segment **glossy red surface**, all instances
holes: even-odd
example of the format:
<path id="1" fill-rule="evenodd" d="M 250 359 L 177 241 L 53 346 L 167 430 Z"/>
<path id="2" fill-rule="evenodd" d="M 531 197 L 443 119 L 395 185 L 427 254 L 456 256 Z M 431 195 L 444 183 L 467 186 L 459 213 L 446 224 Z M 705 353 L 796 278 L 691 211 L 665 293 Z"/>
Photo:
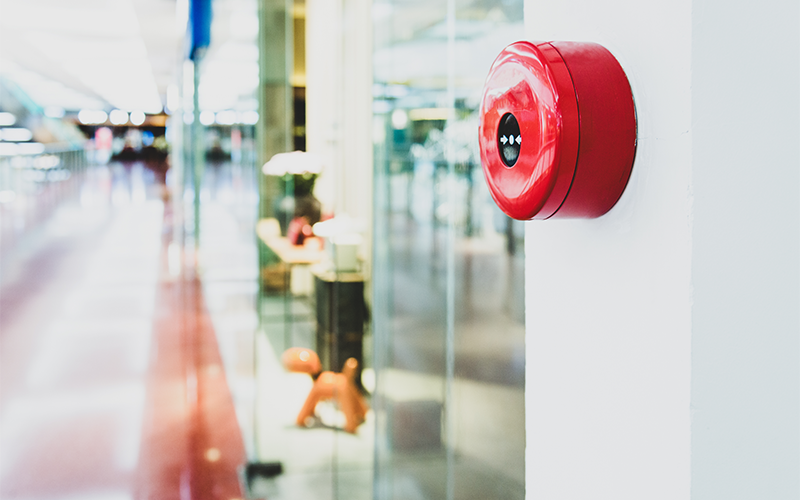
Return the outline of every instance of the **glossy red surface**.
<path id="1" fill-rule="evenodd" d="M 614 57 L 600 45 L 589 43 L 558 42 L 544 43 L 517 42 L 505 48 L 494 62 L 486 81 L 481 107 L 479 134 L 482 164 L 490 192 L 500 208 L 511 217 L 522 220 L 556 217 L 597 217 L 607 212 L 621 196 L 631 172 L 636 142 L 636 121 L 631 90 L 624 73 Z M 501 119 L 508 113 L 514 114 L 519 124 L 521 142 L 516 138 L 519 157 L 510 167 L 503 159 L 502 146 L 507 137 L 501 128 Z"/>
<path id="2" fill-rule="evenodd" d="M 568 42 L 550 42 L 561 55 L 571 73 L 580 112 L 580 144 L 575 175 L 569 193 L 555 217 L 576 218 L 589 218 L 598 217 L 609 211 L 621 197 L 632 171 L 637 141 L 636 115 L 633 97 L 629 82 L 621 66 L 610 52 L 599 44 Z"/>
<path id="3" fill-rule="evenodd" d="M 560 206 L 547 203 L 554 191 L 562 197 L 568 189 L 575 163 L 568 153 L 577 151 L 578 141 L 577 107 L 568 72 L 556 51 L 548 46 L 543 50 L 529 42 L 517 42 L 504 49 L 493 64 L 486 83 L 481 109 L 480 136 L 482 164 L 493 197 L 502 210 L 515 219 L 531 219 L 541 212 L 552 214 Z M 497 140 L 500 119 L 507 113 L 512 113 L 519 122 L 522 141 L 518 160 L 513 167 L 507 167 L 501 158 Z M 568 145 L 565 156 L 564 144 Z"/>

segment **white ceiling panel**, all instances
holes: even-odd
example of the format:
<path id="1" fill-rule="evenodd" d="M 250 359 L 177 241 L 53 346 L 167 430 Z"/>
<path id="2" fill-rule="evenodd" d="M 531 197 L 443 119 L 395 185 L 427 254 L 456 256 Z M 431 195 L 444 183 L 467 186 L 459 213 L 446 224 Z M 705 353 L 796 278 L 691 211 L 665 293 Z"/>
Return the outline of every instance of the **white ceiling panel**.
<path id="1" fill-rule="evenodd" d="M 65 99 L 61 106 L 74 110 L 77 101 L 98 101 L 103 107 L 158 112 L 164 102 L 168 85 L 173 81 L 180 57 L 183 38 L 176 28 L 176 0 L 0 0 L 0 72 L 13 79 L 20 73 L 36 74 L 45 82 L 56 82 L 74 96 L 79 95 L 85 99 Z M 26 82 L 16 82 L 41 105 L 41 89 L 26 86 Z"/>

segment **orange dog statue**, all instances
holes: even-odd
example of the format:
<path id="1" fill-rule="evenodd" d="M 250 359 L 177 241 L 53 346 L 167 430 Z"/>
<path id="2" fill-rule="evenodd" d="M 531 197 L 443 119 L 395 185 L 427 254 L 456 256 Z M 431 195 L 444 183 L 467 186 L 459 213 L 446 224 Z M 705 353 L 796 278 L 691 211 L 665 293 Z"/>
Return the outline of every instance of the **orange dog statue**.
<path id="1" fill-rule="evenodd" d="M 296 420 L 298 426 L 305 426 L 308 418 L 314 416 L 316 406 L 319 401 L 333 399 L 345 415 L 346 422 L 344 430 L 351 433 L 355 433 L 357 428 L 364 420 L 368 407 L 362 395 L 356 387 L 354 381 L 359 362 L 354 358 L 347 359 L 341 373 L 323 371 L 318 355 L 313 350 L 302 348 L 289 348 L 282 356 L 282 361 L 286 369 L 291 372 L 308 373 L 314 380 L 314 384 Z"/>

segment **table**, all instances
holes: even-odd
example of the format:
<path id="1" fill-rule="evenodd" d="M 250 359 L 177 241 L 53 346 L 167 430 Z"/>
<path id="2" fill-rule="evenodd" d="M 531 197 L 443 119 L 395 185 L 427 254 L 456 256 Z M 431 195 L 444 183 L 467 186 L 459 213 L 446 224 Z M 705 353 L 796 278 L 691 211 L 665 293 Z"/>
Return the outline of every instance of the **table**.
<path id="1" fill-rule="evenodd" d="M 323 262 L 326 253 L 321 248 L 321 241 L 317 238 L 306 238 L 304 245 L 293 245 L 287 238 L 280 235 L 280 228 L 276 219 L 263 219 L 257 224 L 256 231 L 260 240 L 276 254 L 280 261 L 286 266 L 285 273 L 285 282 L 292 293 L 296 295 L 310 295 L 313 288 L 313 279 L 308 269 L 309 266 Z"/>

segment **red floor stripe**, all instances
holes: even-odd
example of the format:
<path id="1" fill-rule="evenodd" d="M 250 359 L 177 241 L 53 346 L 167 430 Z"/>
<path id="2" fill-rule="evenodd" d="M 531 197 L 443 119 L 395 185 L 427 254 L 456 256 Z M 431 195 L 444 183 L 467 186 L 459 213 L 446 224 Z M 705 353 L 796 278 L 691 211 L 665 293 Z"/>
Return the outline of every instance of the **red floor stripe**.
<path id="1" fill-rule="evenodd" d="M 138 499 L 227 500 L 244 498 L 237 471 L 246 461 L 242 437 L 224 370 L 210 316 L 205 306 L 200 279 L 190 277 L 173 281 L 163 280 L 158 294 L 153 337 L 154 346 L 148 385 L 137 495 Z"/>

